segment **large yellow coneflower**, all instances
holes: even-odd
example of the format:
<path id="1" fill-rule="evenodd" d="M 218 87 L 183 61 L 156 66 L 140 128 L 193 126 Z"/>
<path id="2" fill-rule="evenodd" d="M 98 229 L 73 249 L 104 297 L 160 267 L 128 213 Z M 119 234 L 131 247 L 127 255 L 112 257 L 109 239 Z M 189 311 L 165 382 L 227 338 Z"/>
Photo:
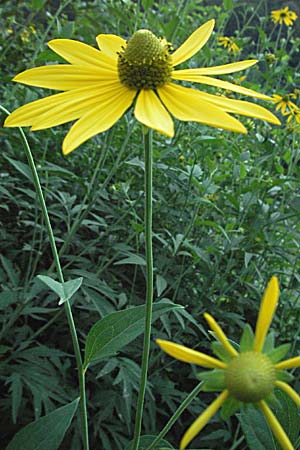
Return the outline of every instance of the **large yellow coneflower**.
<path id="1" fill-rule="evenodd" d="M 210 20 L 193 32 L 183 44 L 173 52 L 170 44 L 164 39 L 159 39 L 150 30 L 139 30 L 127 41 L 117 35 L 101 34 L 96 38 L 100 51 L 79 41 L 64 39 L 55 39 L 48 43 L 50 48 L 70 64 L 56 64 L 27 70 L 15 76 L 14 81 L 34 86 L 65 91 L 46 98 L 38 100 L 18 108 L 5 121 L 6 127 L 31 126 L 31 130 L 40 130 L 75 120 L 63 143 L 63 153 L 67 154 L 91 137 L 108 129 L 134 104 L 134 115 L 139 122 L 168 136 L 174 136 L 174 127 L 171 115 L 182 121 L 196 121 L 215 127 L 245 133 L 246 129 L 242 123 L 230 114 L 239 114 L 279 124 L 278 118 L 264 108 L 256 104 L 207 93 L 174 83 L 179 80 L 204 84 L 269 101 L 271 97 L 211 76 L 228 74 L 249 68 L 258 61 L 247 60 L 220 66 L 175 70 L 176 67 L 190 58 L 204 46 L 213 31 L 214 20 Z"/>

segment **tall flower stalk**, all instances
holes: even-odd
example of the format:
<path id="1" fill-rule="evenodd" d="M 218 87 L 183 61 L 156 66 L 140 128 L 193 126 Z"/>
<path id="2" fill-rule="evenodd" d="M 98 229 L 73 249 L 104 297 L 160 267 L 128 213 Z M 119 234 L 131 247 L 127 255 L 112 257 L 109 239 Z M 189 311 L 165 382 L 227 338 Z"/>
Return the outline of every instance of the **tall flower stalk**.
<path id="1" fill-rule="evenodd" d="M 83 369 L 83 363 L 76 329 L 71 307 L 68 299 L 64 304 L 65 313 L 67 318 L 75 355 L 78 373 L 78 377 L 80 396 L 80 406 L 82 425 L 82 437 L 84 450 L 89 450 L 89 441 L 88 426 L 86 402 L 85 377 L 85 373 Z M 52 252 L 53 258 L 60 284 L 65 282 L 59 256 L 57 249 L 53 231 L 42 189 L 38 174 L 30 147 L 22 128 L 19 129 L 24 145 L 25 153 L 32 173 L 33 181 L 40 205 L 44 221 L 46 226 L 48 237 Z M 10 113 L 4 108 L 0 106 L 0 108 L 8 114 Z"/>

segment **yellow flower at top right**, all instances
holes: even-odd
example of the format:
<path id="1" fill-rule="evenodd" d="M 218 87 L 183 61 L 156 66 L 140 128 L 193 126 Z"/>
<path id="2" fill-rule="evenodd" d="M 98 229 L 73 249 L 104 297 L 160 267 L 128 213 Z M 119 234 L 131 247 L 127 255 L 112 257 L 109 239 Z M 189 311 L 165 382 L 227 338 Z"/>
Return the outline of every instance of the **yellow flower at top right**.
<path id="1" fill-rule="evenodd" d="M 297 18 L 297 14 L 293 11 L 289 10 L 289 9 L 288 5 L 284 8 L 280 9 L 271 11 L 271 19 L 275 24 L 278 23 L 281 25 L 284 23 L 287 26 L 292 26 Z"/>

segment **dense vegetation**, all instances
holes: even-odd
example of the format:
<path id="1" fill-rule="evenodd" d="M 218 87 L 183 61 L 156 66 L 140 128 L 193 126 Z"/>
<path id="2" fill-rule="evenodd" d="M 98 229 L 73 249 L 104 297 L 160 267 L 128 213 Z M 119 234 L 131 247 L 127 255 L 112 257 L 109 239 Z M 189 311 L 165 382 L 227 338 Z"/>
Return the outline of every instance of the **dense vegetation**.
<path id="1" fill-rule="evenodd" d="M 264 286 L 274 273 L 279 277 L 281 291 L 280 303 L 273 324 L 277 344 L 292 342 L 289 356 L 299 354 L 300 235 L 299 146 L 300 119 L 288 109 L 275 111 L 275 103 L 263 102 L 282 122 L 282 126 L 273 126 L 258 120 L 241 119 L 249 131 L 246 136 L 192 123 L 176 122 L 176 134 L 172 140 L 154 132 L 153 238 L 155 275 L 155 300 L 164 299 L 186 307 L 164 315 L 154 323 L 142 433 L 156 435 L 175 410 L 198 383 L 197 368 L 170 358 L 157 347 L 155 338 L 169 339 L 209 353 L 209 336 L 203 314 L 206 310 L 216 318 L 233 341 L 238 340 L 246 322 L 254 326 Z M 170 2 L 146 0 L 64 1 L 27 0 L 2 2 L 0 6 L 1 104 L 10 111 L 45 94 L 45 90 L 13 84 L 10 78 L 23 70 L 57 60 L 45 43 L 55 37 L 77 39 L 93 46 L 98 33 L 113 33 L 127 38 L 138 28 L 150 28 L 157 36 L 164 36 L 177 47 L 193 30 L 210 18 L 216 18 L 215 32 L 209 42 L 189 63 L 196 67 L 224 64 L 242 59 L 258 59 L 259 63 L 248 71 L 223 78 L 271 96 L 275 93 L 299 106 L 300 94 L 299 68 L 300 28 L 299 18 L 289 27 L 270 21 L 271 10 L 287 6 L 278 1 L 190 0 Z M 94 323 L 112 312 L 143 304 L 145 292 L 143 205 L 143 149 L 141 128 L 130 110 L 112 129 L 88 141 L 67 157 L 62 157 L 61 144 L 69 124 L 34 133 L 25 131 L 37 165 L 66 280 L 83 276 L 83 284 L 72 300 L 72 308 L 80 342 L 83 348 L 86 335 Z M 0 305 L 0 424 L 1 448 L 5 448 L 17 431 L 30 422 L 73 400 L 78 396 L 77 376 L 73 349 L 66 318 L 54 295 L 36 275 L 56 276 L 50 245 L 18 129 L 1 128 L 0 277 L 1 282 Z M 87 394 L 91 449 L 124 450 L 132 438 L 139 382 L 142 341 L 141 335 L 115 355 L 92 365 L 87 374 Z M 248 449 L 248 445 L 236 416 L 225 422 L 217 415 L 193 442 L 194 448 Z M 216 395 L 202 392 L 189 406 L 165 438 L 176 448 L 183 432 Z M 59 449 L 81 450 L 79 415 L 73 421 Z M 223 47 L 218 37 L 232 37 L 237 48 Z M 299 2 L 288 1 L 289 8 L 299 14 Z M 292 386 L 299 392 L 299 382 L 296 377 Z M 1 111 L 3 121 L 7 115 Z"/>

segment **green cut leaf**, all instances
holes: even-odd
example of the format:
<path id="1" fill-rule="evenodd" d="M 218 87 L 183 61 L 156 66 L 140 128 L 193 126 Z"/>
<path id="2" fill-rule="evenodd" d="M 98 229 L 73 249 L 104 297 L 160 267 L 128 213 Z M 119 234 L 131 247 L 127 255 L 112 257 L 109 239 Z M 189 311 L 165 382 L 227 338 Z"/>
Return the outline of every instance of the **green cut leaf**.
<path id="1" fill-rule="evenodd" d="M 246 324 L 241 338 L 240 345 L 240 352 L 243 352 L 250 351 L 253 349 L 253 345 L 254 337 L 253 331 L 250 325 L 248 324 Z"/>
<path id="2" fill-rule="evenodd" d="M 29 424 L 20 430 L 14 437 L 5 450 L 57 450 L 59 447 L 70 424 L 78 406 L 79 399 L 77 399 L 72 402 L 55 410 L 49 414 L 40 418 L 36 421 Z"/>
<path id="3" fill-rule="evenodd" d="M 282 360 L 286 355 L 290 349 L 291 345 L 289 344 L 283 344 L 278 347 L 273 349 L 271 352 L 267 353 L 267 355 L 274 364 Z"/>
<path id="4" fill-rule="evenodd" d="M 156 436 L 148 435 L 143 435 L 145 436 L 141 436 L 139 444 L 139 450 L 146 450 L 156 438 Z M 163 439 L 161 439 L 158 444 L 156 444 L 152 450 L 174 450 L 173 446 Z M 127 450 L 132 450 L 132 443 L 131 443 L 124 449 Z"/>
<path id="5" fill-rule="evenodd" d="M 146 311 L 145 305 L 135 307 L 112 313 L 95 323 L 87 335 L 85 351 L 85 369 L 93 361 L 110 356 L 118 351 L 137 337 L 144 331 L 144 327 Z M 173 309 L 182 308 L 182 306 L 168 302 L 158 302 L 153 305 L 152 321 L 154 321 L 163 314 Z"/>
<path id="6" fill-rule="evenodd" d="M 61 283 L 54 280 L 50 277 L 42 275 L 38 275 L 37 278 L 41 280 L 45 284 L 54 292 L 60 297 L 58 305 L 60 305 L 67 301 L 71 299 L 71 298 L 77 291 L 80 287 L 82 283 L 83 279 L 82 277 L 77 278 L 73 280 L 69 280 L 68 282 Z"/>

